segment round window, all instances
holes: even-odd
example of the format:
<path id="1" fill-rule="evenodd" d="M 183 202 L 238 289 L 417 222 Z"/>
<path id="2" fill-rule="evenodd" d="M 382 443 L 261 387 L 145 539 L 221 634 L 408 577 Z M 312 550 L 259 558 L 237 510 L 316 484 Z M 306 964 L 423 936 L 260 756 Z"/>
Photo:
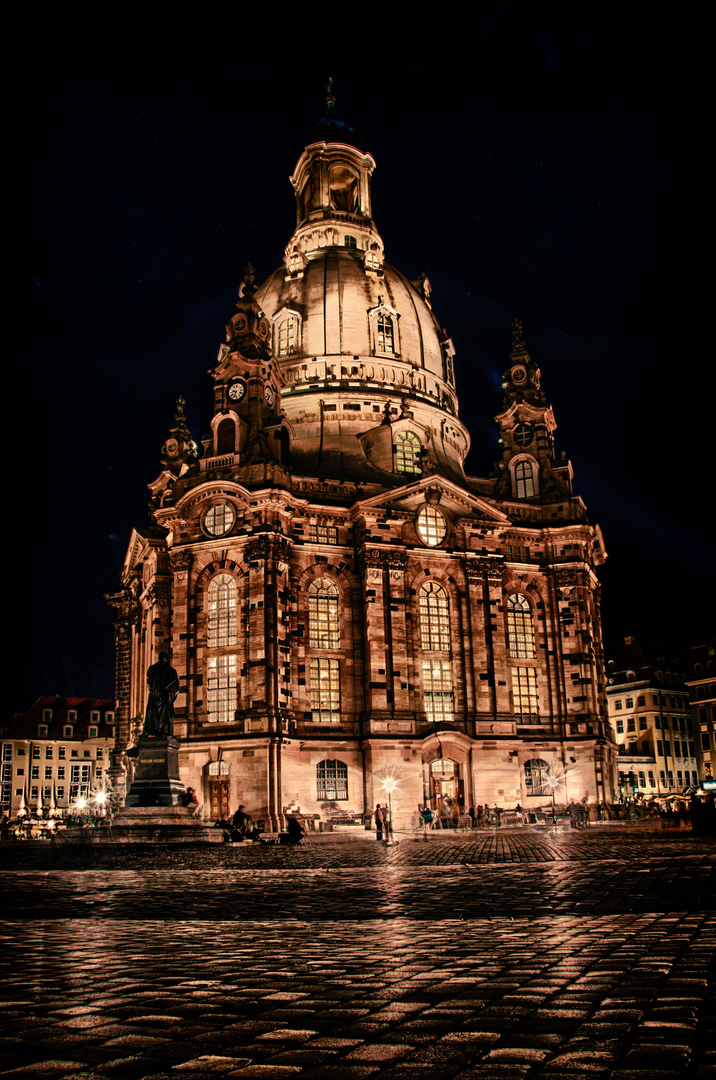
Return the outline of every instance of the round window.
<path id="1" fill-rule="evenodd" d="M 416 526 L 419 537 L 426 546 L 434 547 L 439 545 L 445 537 L 447 532 L 447 523 L 443 514 L 435 506 L 427 505 L 422 507 L 417 516 Z"/>
<path id="2" fill-rule="evenodd" d="M 235 513 L 233 508 L 229 503 L 221 502 L 213 505 L 207 512 L 204 519 L 204 526 L 206 531 L 214 536 L 220 536 L 224 535 L 230 531 L 235 521 Z"/>

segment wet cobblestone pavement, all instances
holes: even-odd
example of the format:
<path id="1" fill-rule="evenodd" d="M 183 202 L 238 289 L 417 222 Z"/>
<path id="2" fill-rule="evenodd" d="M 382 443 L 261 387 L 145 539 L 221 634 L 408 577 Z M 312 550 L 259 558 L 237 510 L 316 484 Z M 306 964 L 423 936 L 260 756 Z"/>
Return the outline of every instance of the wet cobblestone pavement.
<path id="1" fill-rule="evenodd" d="M 716 1021 L 713 992 L 716 921 L 713 884 L 715 841 L 680 833 L 600 829 L 578 832 L 547 829 L 406 838 L 387 850 L 370 839 L 327 840 L 297 849 L 259 849 L 245 845 L 186 850 L 126 847 L 61 849 L 25 844 L 3 845 L 2 1075 L 32 1078 L 125 1078 L 288 1077 L 519 1078 L 639 1080 L 703 1079 L 716 1075 Z"/>

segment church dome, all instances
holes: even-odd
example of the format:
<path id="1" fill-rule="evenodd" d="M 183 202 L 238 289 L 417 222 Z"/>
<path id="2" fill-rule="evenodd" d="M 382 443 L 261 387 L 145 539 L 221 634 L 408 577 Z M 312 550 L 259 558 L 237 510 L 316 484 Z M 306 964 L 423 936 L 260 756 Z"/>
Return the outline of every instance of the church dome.
<path id="1" fill-rule="evenodd" d="M 273 325 L 273 352 L 282 372 L 281 404 L 292 426 L 292 460 L 294 468 L 326 475 L 328 468 L 389 484 L 387 473 L 404 483 L 406 469 L 395 464 L 395 437 L 401 428 L 411 432 L 417 450 L 412 471 L 438 470 L 464 482 L 463 461 L 469 447 L 469 436 L 457 417 L 452 344 L 432 312 L 429 281 L 424 275 L 414 283 L 384 261 L 384 246 L 371 218 L 370 179 L 375 166 L 373 158 L 335 133 L 329 143 L 320 137 L 306 148 L 291 179 L 296 194 L 297 226 L 286 248 L 284 263 L 256 292 L 256 301 Z"/>

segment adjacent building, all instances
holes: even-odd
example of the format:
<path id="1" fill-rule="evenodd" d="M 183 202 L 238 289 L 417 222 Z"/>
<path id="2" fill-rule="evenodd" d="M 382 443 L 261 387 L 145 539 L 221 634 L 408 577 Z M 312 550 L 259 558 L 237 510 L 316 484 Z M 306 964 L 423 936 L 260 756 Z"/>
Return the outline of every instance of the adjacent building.
<path id="1" fill-rule="evenodd" d="M 686 684 L 690 691 L 693 725 L 696 736 L 696 747 L 699 758 L 700 780 L 714 780 L 716 770 L 716 641 L 707 644 L 693 647 L 690 652 L 689 677 Z"/>
<path id="2" fill-rule="evenodd" d="M 110 755 L 115 743 L 115 705 L 113 700 L 47 696 L 38 698 L 27 713 L 16 715 L 11 723 L 0 730 L 2 751 L 1 812 L 15 818 L 19 813 L 50 809 L 61 813 L 74 808 L 79 797 L 87 799 L 106 789 Z"/>
<path id="3" fill-rule="evenodd" d="M 618 749 L 618 792 L 627 799 L 638 794 L 644 796 L 665 796 L 679 794 L 699 786 L 698 763 L 689 697 L 683 666 L 679 660 L 668 661 L 662 657 L 649 663 L 634 637 L 627 637 L 618 660 L 608 662 L 608 696 L 610 720 Z"/>
<path id="4" fill-rule="evenodd" d="M 496 420 L 500 456 L 489 476 L 467 476 L 463 467 L 471 437 L 460 419 L 454 344 L 436 316 L 428 277 L 410 280 L 389 264 L 372 215 L 371 179 L 376 163 L 350 129 L 336 119 L 330 93 L 326 111 L 291 176 L 297 221 L 279 268 L 258 288 L 249 268 L 211 370 L 215 408 L 201 446 L 191 436 L 183 399 L 161 453 L 162 469 L 151 485 L 152 522 L 133 532 L 117 593 L 108 598 L 117 611 L 117 785 L 124 783 L 122 754 L 140 731 L 146 700 L 146 669 L 166 650 L 181 679 L 175 722 L 183 780 L 199 792 L 206 817 L 217 819 L 242 804 L 275 829 L 297 808 L 313 822 L 360 820 L 390 791 L 396 823 L 407 822 L 426 802 L 448 815 L 471 805 L 536 808 L 573 800 L 609 801 L 615 784 L 615 747 L 608 722 L 597 569 L 606 556 L 602 538 L 574 487 L 571 463 L 555 449 L 555 416 L 518 323 L 505 358 L 504 398 Z"/>

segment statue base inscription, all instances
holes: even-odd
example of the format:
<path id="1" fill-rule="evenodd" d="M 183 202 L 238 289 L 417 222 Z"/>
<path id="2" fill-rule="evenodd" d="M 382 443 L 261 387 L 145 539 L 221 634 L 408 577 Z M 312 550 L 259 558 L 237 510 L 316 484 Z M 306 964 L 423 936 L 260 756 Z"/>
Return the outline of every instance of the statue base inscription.
<path id="1" fill-rule="evenodd" d="M 125 800 L 125 807 L 160 807 L 181 806 L 185 790 L 184 784 L 180 781 L 178 760 L 179 740 L 171 736 L 153 736 L 144 734 L 138 739 L 136 765 L 134 779 Z"/>

